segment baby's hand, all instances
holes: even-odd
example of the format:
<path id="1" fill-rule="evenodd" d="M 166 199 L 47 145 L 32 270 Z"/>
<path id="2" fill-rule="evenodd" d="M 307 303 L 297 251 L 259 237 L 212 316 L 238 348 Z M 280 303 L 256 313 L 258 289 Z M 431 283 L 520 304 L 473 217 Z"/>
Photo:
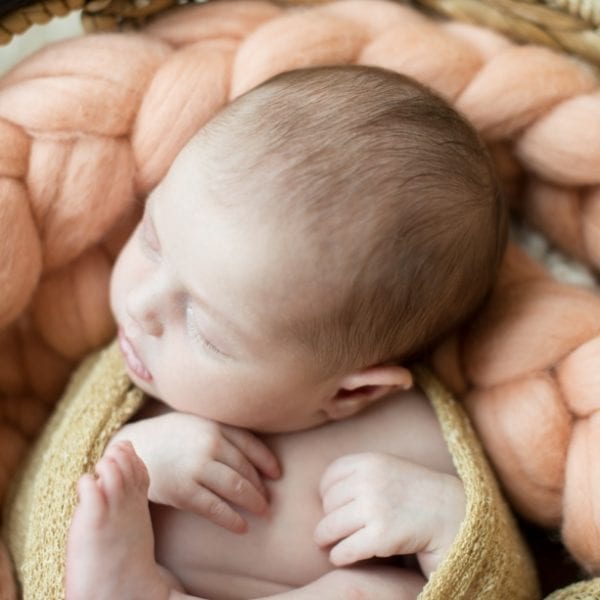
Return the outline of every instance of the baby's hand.
<path id="1" fill-rule="evenodd" d="M 446 555 L 463 521 L 465 512 L 465 497 L 462 482 L 455 476 L 435 471 L 396 456 L 380 453 L 362 453 L 341 457 L 330 464 L 321 478 L 320 489 L 325 515 L 316 528 L 314 538 L 319 546 L 334 545 L 330 552 L 330 561 L 337 566 L 344 566 L 365 559 L 415 553 L 427 579 Z"/>
<path id="2" fill-rule="evenodd" d="M 234 508 L 232 504 L 256 514 L 262 514 L 268 506 L 267 493 L 259 473 L 271 478 L 277 478 L 280 474 L 277 460 L 269 448 L 253 434 L 243 429 L 224 425 L 187 413 L 169 412 L 169 413 L 127 424 L 111 439 L 111 444 L 123 440 L 129 440 L 146 466 L 150 477 L 149 499 L 154 502 L 197 513 L 225 528 L 240 533 L 246 530 L 247 523 Z"/>

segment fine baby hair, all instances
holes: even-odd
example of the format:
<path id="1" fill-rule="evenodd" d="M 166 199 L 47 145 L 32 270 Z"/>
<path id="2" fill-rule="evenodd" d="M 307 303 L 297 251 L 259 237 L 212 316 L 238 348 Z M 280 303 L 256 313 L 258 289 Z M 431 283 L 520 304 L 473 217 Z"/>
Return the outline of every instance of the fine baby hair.
<path id="1" fill-rule="evenodd" d="M 289 243 L 302 239 L 292 272 L 310 272 L 311 282 L 302 294 L 311 298 L 312 308 L 298 321 L 286 324 L 332 371 L 390 360 L 407 360 L 470 315 L 482 301 L 493 282 L 505 248 L 508 215 L 487 153 L 472 127 L 442 99 L 416 81 L 390 71 L 372 67 L 348 66 L 300 69 L 275 76 L 234 101 L 202 130 L 196 142 L 208 147 L 208 159 L 198 166 L 217 182 L 212 191 L 225 203 L 258 202 L 263 217 L 289 232 Z"/>

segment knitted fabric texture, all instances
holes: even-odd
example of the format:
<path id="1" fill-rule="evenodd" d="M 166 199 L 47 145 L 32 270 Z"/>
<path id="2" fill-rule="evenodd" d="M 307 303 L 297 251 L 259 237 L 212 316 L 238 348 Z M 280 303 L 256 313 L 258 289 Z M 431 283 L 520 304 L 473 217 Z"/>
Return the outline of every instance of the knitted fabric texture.
<path id="1" fill-rule="evenodd" d="M 0 500 L 19 461 L 49 413 L 77 360 L 109 341 L 115 332 L 108 301 L 108 283 L 112 262 L 139 217 L 139 202 L 163 176 L 181 147 L 222 105 L 271 75 L 294 67 L 354 63 L 382 66 L 412 76 L 447 98 L 476 125 L 491 148 L 510 201 L 572 254 L 600 266 L 600 91 L 594 74 L 582 64 L 543 47 L 515 45 L 499 35 L 473 25 L 434 22 L 406 6 L 379 0 L 346 0 L 317 7 L 286 10 L 264 1 L 239 0 L 178 8 L 153 21 L 142 33 L 93 35 L 52 45 L 23 62 L 0 80 L 0 440 Z M 436 372 L 465 404 L 512 503 L 527 517 L 546 526 L 561 528 L 567 548 L 589 572 L 600 572 L 600 478 L 594 474 L 600 449 L 600 296 L 553 280 L 511 245 L 494 293 L 481 316 L 437 349 L 432 359 Z"/>
<path id="2" fill-rule="evenodd" d="M 9 501 L 6 519 L 6 539 L 14 560 L 24 599 L 62 599 L 67 535 L 71 514 L 77 502 L 76 482 L 83 473 L 91 471 L 114 431 L 127 420 L 141 404 L 142 395 L 128 380 L 117 344 L 89 358 L 79 369 L 36 446 Z M 464 484 L 467 502 L 465 519 L 446 559 L 433 575 L 419 596 L 423 600 L 471 599 L 486 600 L 533 600 L 540 596 L 532 563 L 465 414 L 430 371 L 422 367 L 416 374 L 418 382 L 432 402 L 458 473 Z"/>
<path id="3" fill-rule="evenodd" d="M 81 474 L 92 471 L 112 435 L 124 424 L 141 405 L 143 393 L 132 385 L 125 371 L 117 344 L 86 359 L 73 376 L 63 399 L 59 403 L 15 484 L 15 498 L 9 500 L 4 533 L 17 570 L 17 579 L 22 585 L 22 598 L 52 600 L 64 597 L 63 581 L 66 537 L 72 513 L 77 501 L 76 484 Z"/>
<path id="4" fill-rule="evenodd" d="M 545 600 L 597 600 L 600 596 L 600 580 L 597 578 L 593 580 L 581 582 L 570 585 L 563 589 L 556 591 L 548 596 Z"/>

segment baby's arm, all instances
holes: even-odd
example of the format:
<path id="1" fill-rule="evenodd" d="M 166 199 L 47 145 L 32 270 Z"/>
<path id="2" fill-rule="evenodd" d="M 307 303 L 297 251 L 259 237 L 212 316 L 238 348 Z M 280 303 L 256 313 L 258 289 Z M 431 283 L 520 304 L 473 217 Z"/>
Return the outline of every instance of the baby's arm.
<path id="1" fill-rule="evenodd" d="M 465 496 L 462 482 L 455 476 L 433 470 L 390 454 L 378 453 L 362 453 L 342 457 L 333 462 L 326 470 L 320 482 L 320 488 L 325 516 L 317 526 L 314 536 L 316 543 L 322 547 L 331 546 L 330 559 L 335 566 L 345 566 L 368 558 L 408 554 L 416 554 L 423 573 L 427 579 L 445 557 L 463 521 L 465 513 Z"/>
<path id="2" fill-rule="evenodd" d="M 202 515 L 219 525 L 235 532 L 244 532 L 248 524 L 231 505 L 238 506 L 256 514 L 262 514 L 267 507 L 267 495 L 260 474 L 273 478 L 280 476 L 277 459 L 260 439 L 248 431 L 234 427 L 222 425 L 195 415 L 172 411 L 162 403 L 152 402 L 142 410 L 141 419 L 127 424 L 112 438 L 109 447 L 120 441 L 130 441 L 146 466 L 150 477 L 149 500 Z"/>
<path id="3" fill-rule="evenodd" d="M 361 598 L 367 600 L 415 600 L 426 582 L 421 575 L 413 571 L 395 567 L 372 565 L 367 566 L 342 568 L 333 570 L 307 585 L 287 592 L 269 596 L 269 600 L 313 600 L 317 598 L 325 598 L 329 600 L 347 600 L 353 598 Z"/>
<path id="4" fill-rule="evenodd" d="M 365 566 L 367 567 L 337 569 L 327 573 L 318 579 L 302 587 L 255 600 L 315 600 L 315 598 L 325 598 L 329 600 L 348 600 L 354 598 L 359 598 L 367 600 L 415 600 L 425 584 L 423 577 L 418 573 L 400 568 L 381 566 Z M 189 595 L 184 592 L 177 586 L 170 589 L 168 600 L 207 600 L 207 599 Z"/>

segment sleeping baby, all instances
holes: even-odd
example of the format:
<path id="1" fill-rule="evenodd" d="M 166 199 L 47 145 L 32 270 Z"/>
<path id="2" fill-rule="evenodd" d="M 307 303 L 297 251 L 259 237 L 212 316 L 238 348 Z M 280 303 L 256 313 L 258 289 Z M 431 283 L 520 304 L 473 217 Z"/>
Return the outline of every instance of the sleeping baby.
<path id="1" fill-rule="evenodd" d="M 111 306 L 119 328 L 119 342 L 131 380 L 147 394 L 146 405 L 112 440 L 95 470 L 78 481 L 79 501 L 69 531 L 66 585 L 68 599 L 263 598 L 415 598 L 447 554 L 465 516 L 465 496 L 431 404 L 413 384 L 408 364 L 475 311 L 491 287 L 504 250 L 507 219 L 490 160 L 472 127 L 440 98 L 405 76 L 379 69 L 354 66 L 303 69 L 278 75 L 232 102 L 188 143 L 146 202 L 143 218 L 116 261 L 111 282 Z"/>

